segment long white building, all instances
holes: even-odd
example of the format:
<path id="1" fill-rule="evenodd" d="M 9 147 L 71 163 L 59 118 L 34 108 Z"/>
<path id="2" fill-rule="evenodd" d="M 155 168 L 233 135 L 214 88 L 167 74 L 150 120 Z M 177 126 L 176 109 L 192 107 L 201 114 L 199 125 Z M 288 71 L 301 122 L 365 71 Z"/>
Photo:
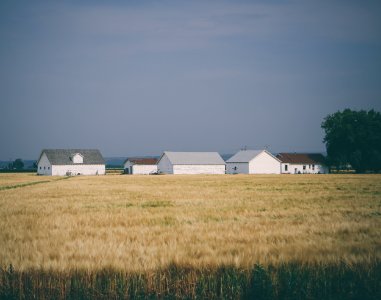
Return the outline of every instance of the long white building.
<path id="1" fill-rule="evenodd" d="M 168 174 L 225 174 L 225 162 L 217 152 L 173 152 L 165 151 L 159 159 L 157 164 L 159 173 Z"/>
<path id="2" fill-rule="evenodd" d="M 134 174 L 147 175 L 157 173 L 157 158 L 129 158 L 125 161 L 124 166 L 124 173 L 127 174 Z"/>
<path id="3" fill-rule="evenodd" d="M 274 156 L 266 150 L 241 150 L 234 155 L 226 161 L 227 174 L 280 174 L 281 170 L 281 163 L 279 159 Z"/>
<path id="4" fill-rule="evenodd" d="M 321 174 L 328 173 L 328 167 L 324 163 L 325 158 L 322 154 L 318 153 L 278 153 L 277 158 L 281 160 L 281 172 L 284 174 Z"/>
<path id="5" fill-rule="evenodd" d="M 46 149 L 42 150 L 37 163 L 37 174 L 40 175 L 66 176 L 77 175 L 105 175 L 105 161 L 99 150 L 93 149 Z"/>

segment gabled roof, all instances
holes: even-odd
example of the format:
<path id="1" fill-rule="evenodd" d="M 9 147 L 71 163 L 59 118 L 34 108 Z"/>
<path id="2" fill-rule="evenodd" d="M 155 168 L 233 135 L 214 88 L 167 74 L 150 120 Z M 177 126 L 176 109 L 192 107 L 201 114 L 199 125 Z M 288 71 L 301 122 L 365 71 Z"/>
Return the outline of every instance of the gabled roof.
<path id="1" fill-rule="evenodd" d="M 173 165 L 225 165 L 225 162 L 217 152 L 175 152 L 165 151 L 162 156 L 162 158 L 165 154 Z"/>
<path id="2" fill-rule="evenodd" d="M 158 160 L 157 158 L 128 158 L 125 162 L 129 161 L 133 164 L 140 165 L 156 165 Z"/>
<path id="3" fill-rule="evenodd" d="M 278 153 L 277 158 L 281 160 L 282 163 L 299 164 L 324 164 L 325 158 L 322 154 L 318 153 Z"/>
<path id="4" fill-rule="evenodd" d="M 39 158 L 39 161 L 44 152 L 45 153 L 49 161 L 52 165 L 74 165 L 72 158 L 74 154 L 79 154 L 83 156 L 83 165 L 101 164 L 105 164 L 105 161 L 101 154 L 99 150 L 95 149 L 43 149 Z M 74 164 L 77 165 L 79 164 Z"/>
<path id="5" fill-rule="evenodd" d="M 241 150 L 238 152 L 226 161 L 228 163 L 247 163 L 254 159 L 257 156 L 263 152 L 267 153 L 275 159 L 279 161 L 279 159 L 274 156 L 269 152 L 266 150 Z"/>

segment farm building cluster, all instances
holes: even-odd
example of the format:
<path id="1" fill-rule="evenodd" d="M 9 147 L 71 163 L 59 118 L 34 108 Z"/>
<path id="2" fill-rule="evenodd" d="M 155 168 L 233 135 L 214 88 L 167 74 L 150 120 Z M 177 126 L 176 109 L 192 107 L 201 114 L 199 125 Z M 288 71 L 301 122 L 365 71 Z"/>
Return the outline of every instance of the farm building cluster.
<path id="1" fill-rule="evenodd" d="M 324 164 L 324 155 L 315 153 L 281 153 L 274 155 L 266 150 L 241 150 L 225 161 L 218 152 L 178 152 L 166 151 L 158 158 L 144 158 L 146 157 L 128 158 L 124 163 L 124 173 L 145 175 L 154 174 L 319 174 L 328 173 L 328 169 Z M 105 160 L 99 150 L 95 149 L 45 149 L 42 150 L 37 163 L 37 174 L 42 175 L 56 175 L 61 176 L 84 175 L 106 175 Z"/>

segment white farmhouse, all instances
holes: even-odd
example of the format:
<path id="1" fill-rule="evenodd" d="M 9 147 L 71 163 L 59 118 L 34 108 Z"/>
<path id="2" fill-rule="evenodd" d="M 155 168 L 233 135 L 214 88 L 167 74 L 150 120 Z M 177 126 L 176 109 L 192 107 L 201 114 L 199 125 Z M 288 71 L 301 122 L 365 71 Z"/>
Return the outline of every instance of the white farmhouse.
<path id="1" fill-rule="evenodd" d="M 38 165 L 37 174 L 40 175 L 66 176 L 71 175 L 105 175 L 105 161 L 99 150 L 89 149 L 43 149 L 38 160 Z"/>
<path id="2" fill-rule="evenodd" d="M 226 161 L 227 173 L 230 174 L 280 174 L 281 170 L 281 163 L 279 159 L 274 156 L 266 150 L 241 150 L 234 155 Z"/>
<path id="3" fill-rule="evenodd" d="M 125 161 L 124 166 L 124 173 L 127 174 L 140 174 L 145 175 L 157 173 L 157 158 L 129 158 Z"/>
<path id="4" fill-rule="evenodd" d="M 284 174 L 321 174 L 328 173 L 328 168 L 324 164 L 325 159 L 323 155 L 319 153 L 278 153 L 277 158 L 281 160 L 282 164 L 281 172 Z"/>
<path id="5" fill-rule="evenodd" d="M 165 151 L 159 159 L 157 164 L 159 173 L 170 174 L 225 174 L 225 162 L 217 152 L 173 152 Z"/>

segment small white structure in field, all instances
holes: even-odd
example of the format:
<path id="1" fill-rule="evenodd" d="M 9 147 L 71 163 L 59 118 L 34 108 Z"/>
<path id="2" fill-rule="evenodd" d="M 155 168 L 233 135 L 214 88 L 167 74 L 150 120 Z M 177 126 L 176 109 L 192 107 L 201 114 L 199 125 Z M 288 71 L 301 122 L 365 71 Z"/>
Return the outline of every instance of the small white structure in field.
<path id="1" fill-rule="evenodd" d="M 281 170 L 281 163 L 279 159 L 274 156 L 266 150 L 241 150 L 234 155 L 226 161 L 227 171 L 228 174 L 280 174 Z"/>
<path id="2" fill-rule="evenodd" d="M 225 162 L 217 152 L 173 152 L 165 151 L 159 159 L 157 164 L 159 173 L 170 174 L 225 174 Z"/>
<path id="3" fill-rule="evenodd" d="M 125 161 L 124 166 L 124 173 L 127 174 L 140 174 L 145 175 L 157 173 L 157 158 L 129 158 Z"/>
<path id="4" fill-rule="evenodd" d="M 284 174 L 321 174 L 328 173 L 328 168 L 324 164 L 325 159 L 323 155 L 319 153 L 278 153 L 277 158 L 281 160 L 282 164 L 281 171 Z"/>
<path id="5" fill-rule="evenodd" d="M 77 175 L 105 175 L 105 161 L 99 150 L 93 149 L 44 149 L 40 154 L 37 165 L 37 174 L 40 175 L 66 176 Z"/>

